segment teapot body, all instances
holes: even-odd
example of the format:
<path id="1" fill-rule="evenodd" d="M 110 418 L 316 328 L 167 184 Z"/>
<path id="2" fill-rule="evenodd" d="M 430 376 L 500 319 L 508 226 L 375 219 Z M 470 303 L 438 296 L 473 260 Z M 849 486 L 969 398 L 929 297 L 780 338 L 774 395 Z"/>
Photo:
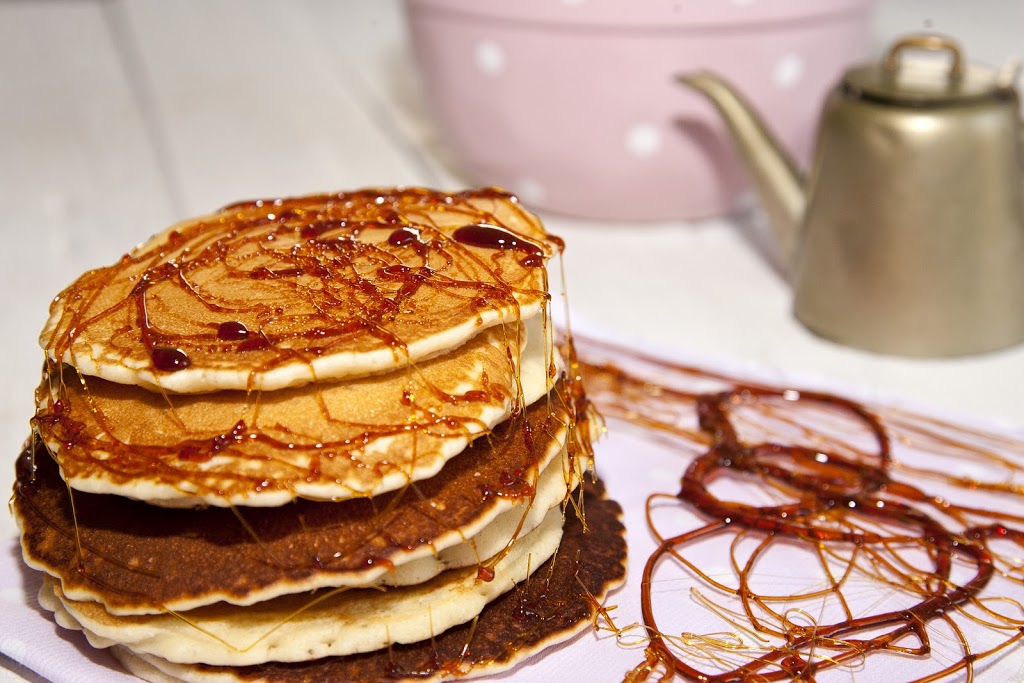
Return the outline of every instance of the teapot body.
<path id="1" fill-rule="evenodd" d="M 822 114 L 813 164 L 807 179 L 807 204 L 792 263 L 795 316 L 815 333 L 841 343 L 878 352 L 915 356 L 946 356 L 990 351 L 1024 340 L 1024 183 L 1021 176 L 1019 102 L 1011 89 L 1001 97 L 934 104 L 911 103 L 902 106 L 852 93 L 843 83 L 829 95 Z"/>

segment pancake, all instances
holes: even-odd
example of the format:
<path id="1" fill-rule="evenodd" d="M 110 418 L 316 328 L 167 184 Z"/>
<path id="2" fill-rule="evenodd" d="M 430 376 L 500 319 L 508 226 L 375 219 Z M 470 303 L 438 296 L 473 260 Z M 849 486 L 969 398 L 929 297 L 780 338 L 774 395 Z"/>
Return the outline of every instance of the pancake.
<path id="1" fill-rule="evenodd" d="M 213 214 L 181 223 L 150 239 L 113 265 L 86 273 L 56 297 L 39 341 L 50 360 L 69 364 L 82 374 L 167 392 L 200 393 L 227 390 L 269 390 L 390 370 L 458 347 L 487 326 L 524 320 L 538 314 L 548 299 L 544 261 L 561 246 L 548 239 L 538 220 L 520 207 L 512 196 L 494 189 L 448 194 L 419 188 L 352 192 L 236 204 Z"/>
<path id="2" fill-rule="evenodd" d="M 587 531 L 569 509 L 558 554 L 535 571 L 530 579 L 488 604 L 476 619 L 414 644 L 393 646 L 365 654 L 324 658 L 300 663 L 268 663 L 245 667 L 227 667 L 174 663 L 149 655 L 136 653 L 123 646 L 113 646 L 112 653 L 134 674 L 154 683 L 185 681 L 192 683 L 313 683 L 321 681 L 358 681 L 364 683 L 415 681 L 422 683 L 495 674 L 523 662 L 544 649 L 567 640 L 589 627 L 599 605 L 625 578 L 626 548 L 619 505 L 602 497 L 600 482 L 587 488 L 584 502 L 587 512 Z"/>
<path id="3" fill-rule="evenodd" d="M 21 530 L 25 562 L 61 580 L 64 593 L 73 600 L 99 602 L 114 614 L 152 614 L 170 610 L 181 611 L 221 601 L 244 605 L 283 595 L 328 587 L 404 583 L 425 580 L 450 567 L 476 565 L 536 525 L 548 510 L 564 502 L 579 482 L 588 461 L 578 457 L 569 462 L 565 446 L 569 416 L 555 400 L 536 402 L 522 418 L 501 424 L 491 436 L 480 439 L 431 478 L 405 490 L 373 499 L 358 499 L 336 503 L 302 500 L 277 508 L 182 510 L 163 509 L 116 496 L 74 493 L 74 502 L 53 461 L 39 444 L 19 457 L 12 510 Z M 532 436 L 529 444 L 522 434 L 526 429 Z"/>
<path id="4" fill-rule="evenodd" d="M 68 366 L 51 365 L 38 392 L 34 428 L 59 462 L 64 480 L 78 491 L 115 494 L 166 506 L 278 506 L 300 497 L 329 501 L 378 495 L 434 475 L 472 440 L 548 393 L 550 368 L 557 366 L 549 332 L 538 317 L 527 326 L 503 325 L 487 329 L 453 352 L 386 374 L 357 379 L 323 382 L 275 391 L 224 391 L 211 394 L 170 395 L 81 375 Z"/>
<path id="5" fill-rule="evenodd" d="M 120 643 L 134 652 L 153 655 L 173 662 L 239 666 L 271 661 L 290 662 L 373 651 L 394 644 L 418 642 L 477 616 L 486 604 L 513 587 L 554 554 L 562 534 L 561 510 L 551 510 L 538 528 L 520 537 L 494 565 L 492 579 L 481 580 L 476 567 L 448 571 L 418 585 L 384 589 L 365 588 L 290 595 L 242 607 L 219 603 L 182 613 L 135 616 L 114 616 L 97 603 L 72 601 L 64 596 L 53 578 L 46 578 L 40 592 L 42 606 L 54 611 L 53 597 L 60 601 L 64 611 L 82 628 L 92 645 L 101 648 Z M 58 624 L 63 613 L 57 610 Z"/>

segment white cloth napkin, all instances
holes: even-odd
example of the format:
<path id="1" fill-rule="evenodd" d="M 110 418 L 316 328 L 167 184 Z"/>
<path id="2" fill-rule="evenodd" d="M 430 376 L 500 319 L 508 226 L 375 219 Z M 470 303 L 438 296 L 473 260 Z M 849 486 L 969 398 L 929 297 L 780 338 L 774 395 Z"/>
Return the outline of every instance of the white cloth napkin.
<path id="1" fill-rule="evenodd" d="M 21 559 L 20 545 L 16 539 L 7 539 L 0 546 L 0 632 L 0 652 L 53 683 L 118 683 L 138 680 L 125 672 L 108 652 L 91 648 L 81 634 L 65 631 L 56 625 L 48 612 L 39 606 L 37 598 L 42 574 L 25 566 Z"/>

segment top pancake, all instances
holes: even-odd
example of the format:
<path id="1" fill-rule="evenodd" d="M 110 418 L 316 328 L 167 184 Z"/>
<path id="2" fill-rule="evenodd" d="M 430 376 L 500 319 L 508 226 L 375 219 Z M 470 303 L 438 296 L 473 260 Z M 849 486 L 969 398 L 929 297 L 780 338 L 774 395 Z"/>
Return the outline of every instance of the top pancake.
<path id="1" fill-rule="evenodd" d="M 386 189 L 243 203 L 177 225 L 153 237 L 116 263 L 84 274 L 56 298 L 39 341 L 50 359 L 67 363 L 82 374 L 174 393 L 202 393 L 223 390 L 273 390 L 323 380 L 360 376 L 387 371 L 459 346 L 484 328 L 537 315 L 547 299 L 545 261 L 558 247 L 536 220 L 509 195 L 493 189 L 447 194 L 421 189 Z"/>

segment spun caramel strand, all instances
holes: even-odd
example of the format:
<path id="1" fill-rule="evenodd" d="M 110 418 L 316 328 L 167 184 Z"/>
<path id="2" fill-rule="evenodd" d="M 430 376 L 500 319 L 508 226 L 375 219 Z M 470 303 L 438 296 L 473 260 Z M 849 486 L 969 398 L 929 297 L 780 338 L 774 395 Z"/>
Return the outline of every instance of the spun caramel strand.
<path id="1" fill-rule="evenodd" d="M 1024 549 L 1021 477 L 1024 442 L 896 409 L 873 408 L 830 394 L 777 388 L 636 353 L 605 342 L 583 339 L 578 342 L 588 395 L 608 419 L 628 422 L 671 442 L 680 453 L 680 488 L 676 494 L 653 494 L 646 515 L 657 545 L 644 564 L 640 604 L 647 643 L 644 660 L 625 678 L 631 682 L 680 678 L 717 683 L 786 680 L 819 680 L 829 668 L 855 671 L 887 653 L 917 659 L 915 680 L 928 681 L 975 675 L 979 664 L 1017 646 L 1024 637 L 1021 562 L 1010 553 Z M 670 567 L 690 577 L 692 600 L 730 626 L 718 634 L 693 633 L 659 617 L 665 600 L 680 599 L 653 592 Z M 806 548 L 821 568 L 822 585 L 788 593 L 772 582 L 774 547 Z M 939 458 L 976 461 L 1010 476 L 1009 481 L 976 481 L 927 462 L 904 463 L 893 443 Z M 716 484 L 724 480 L 757 487 L 780 502 L 768 505 L 721 498 Z M 712 577 L 704 544 L 717 538 L 728 540 L 732 582 Z M 864 584 L 901 596 L 900 607 L 865 609 L 858 601 Z M 658 510 L 672 504 L 694 511 L 694 527 L 670 529 L 656 520 Z M 921 486 L 933 481 L 960 496 L 931 494 Z M 1005 496 L 1010 505 L 993 498 L 978 505 L 978 490 Z M 807 606 L 821 604 L 820 616 Z"/>

